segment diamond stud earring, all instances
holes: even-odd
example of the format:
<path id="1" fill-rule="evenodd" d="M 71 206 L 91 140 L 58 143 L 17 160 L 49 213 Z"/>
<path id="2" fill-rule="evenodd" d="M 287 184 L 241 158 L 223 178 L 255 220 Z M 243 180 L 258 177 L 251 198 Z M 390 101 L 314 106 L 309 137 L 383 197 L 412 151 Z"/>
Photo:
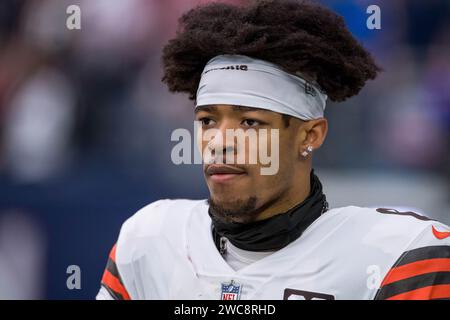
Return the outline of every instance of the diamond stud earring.
<path id="1" fill-rule="evenodd" d="M 306 150 L 301 153 L 301 154 L 305 159 L 308 155 L 308 154 L 312 152 L 313 150 L 312 146 L 309 145 Z"/>

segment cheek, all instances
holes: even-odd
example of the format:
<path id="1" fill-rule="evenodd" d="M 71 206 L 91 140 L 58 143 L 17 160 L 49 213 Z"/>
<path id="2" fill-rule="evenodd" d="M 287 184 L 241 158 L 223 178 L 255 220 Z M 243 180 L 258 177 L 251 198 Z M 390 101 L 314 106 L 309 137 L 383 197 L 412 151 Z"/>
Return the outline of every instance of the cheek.
<path id="1" fill-rule="evenodd" d="M 247 140 L 246 143 L 245 154 L 246 152 L 246 157 L 248 164 L 256 164 L 258 163 L 259 153 L 259 144 L 258 139 L 256 139 L 253 141 Z"/>
<path id="2" fill-rule="evenodd" d="M 196 142 L 196 147 L 200 154 L 203 154 L 203 151 L 206 146 L 207 146 L 207 141 L 206 143 L 203 139 L 203 132 L 201 128 L 201 126 L 197 121 L 195 122 L 196 128 L 195 126 L 196 132 L 196 138 L 195 136 Z"/>
<path id="3" fill-rule="evenodd" d="M 246 153 L 247 159 L 255 158 L 255 162 L 249 162 L 252 164 L 256 164 L 264 166 L 270 165 L 269 161 L 275 161 L 279 162 L 280 154 L 280 133 L 278 129 L 261 129 L 256 133 L 256 138 L 249 142 L 247 139 L 246 144 Z"/>
<path id="4" fill-rule="evenodd" d="M 268 165 L 258 165 L 248 166 L 247 168 L 250 179 L 245 182 L 251 184 L 256 188 L 263 188 L 274 189 L 278 188 L 278 184 L 283 184 L 290 176 L 292 171 L 289 167 L 280 163 L 278 170 L 276 174 L 262 174 L 262 168 Z"/>
<path id="5" fill-rule="evenodd" d="M 281 193 L 281 191 L 286 189 L 287 182 L 285 178 L 280 175 L 258 175 L 250 181 L 248 185 L 244 186 L 248 191 L 247 194 L 256 196 L 260 201 L 264 202 L 268 199 L 272 198 L 276 195 Z"/>
<path id="6" fill-rule="evenodd" d="M 295 162 L 298 158 L 297 141 L 295 136 L 291 134 L 284 133 L 280 138 L 279 151 L 280 149 L 280 163 L 286 163 L 284 164 Z"/>

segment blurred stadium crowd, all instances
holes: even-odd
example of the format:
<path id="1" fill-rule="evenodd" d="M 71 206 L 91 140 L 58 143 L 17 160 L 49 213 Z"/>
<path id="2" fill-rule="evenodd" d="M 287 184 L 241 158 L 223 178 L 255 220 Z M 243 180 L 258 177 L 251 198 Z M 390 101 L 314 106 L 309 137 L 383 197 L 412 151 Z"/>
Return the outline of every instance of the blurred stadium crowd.
<path id="1" fill-rule="evenodd" d="M 158 198 L 173 197 L 206 198 L 208 193 L 199 166 L 175 166 L 170 159 L 171 148 L 170 133 L 177 128 L 193 129 L 193 103 L 184 95 L 171 95 L 161 81 L 161 47 L 176 33 L 177 19 L 185 10 L 205 1 L 183 0 L 1 0 L 0 5 L 0 298 L 42 298 L 63 299 L 94 298 L 108 253 L 118 234 L 121 223 L 137 209 Z M 330 125 L 328 140 L 315 157 L 318 175 L 323 178 L 332 206 L 349 204 L 370 205 L 385 204 L 412 207 L 448 223 L 450 219 L 450 3 L 446 0 L 349 1 L 323 0 L 324 4 L 334 9 L 344 17 L 354 35 L 371 51 L 384 71 L 378 79 L 368 84 L 359 96 L 338 105 L 329 102 L 326 112 Z M 82 271 L 82 290 L 68 290 L 66 286 L 66 270 L 69 265 L 79 265 Z M 382 30 L 366 29 L 366 9 L 372 3 L 381 7 Z M 81 30 L 68 30 L 66 7 L 75 3 L 81 7 Z"/>

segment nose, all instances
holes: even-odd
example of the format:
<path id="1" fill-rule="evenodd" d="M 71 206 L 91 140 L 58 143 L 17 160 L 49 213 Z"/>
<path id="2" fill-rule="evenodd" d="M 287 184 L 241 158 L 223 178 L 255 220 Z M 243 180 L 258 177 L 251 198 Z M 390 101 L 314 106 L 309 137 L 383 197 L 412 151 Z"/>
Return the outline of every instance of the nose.
<path id="1" fill-rule="evenodd" d="M 227 139 L 226 131 L 232 129 L 230 130 L 234 130 L 234 127 L 227 121 L 223 121 L 220 126 L 215 128 L 216 130 L 214 135 L 212 139 L 208 142 L 207 147 L 212 156 L 216 162 L 222 160 L 221 162 L 225 162 L 225 158 L 221 157 L 229 157 L 235 155 L 236 151 L 235 139 Z"/>
<path id="2" fill-rule="evenodd" d="M 208 148 L 212 154 L 212 155 L 216 155 L 216 152 L 220 153 L 224 155 L 235 152 L 235 148 L 234 141 L 227 141 L 225 131 L 219 130 L 212 140 L 210 140 L 207 145 Z"/>

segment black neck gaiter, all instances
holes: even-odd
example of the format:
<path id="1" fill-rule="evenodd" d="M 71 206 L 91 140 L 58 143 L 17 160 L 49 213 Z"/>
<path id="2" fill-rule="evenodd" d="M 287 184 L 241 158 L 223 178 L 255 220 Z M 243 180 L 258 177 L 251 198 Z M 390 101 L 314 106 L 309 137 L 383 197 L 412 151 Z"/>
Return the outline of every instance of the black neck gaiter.
<path id="1" fill-rule="evenodd" d="M 302 202 L 284 213 L 278 214 L 267 219 L 249 223 L 226 223 L 217 219 L 213 213 L 211 207 L 208 212 L 212 220 L 213 226 L 213 235 L 216 246 L 220 251 L 220 238 L 225 237 L 234 245 L 241 249 L 251 251 L 274 251 L 282 248 L 299 238 L 306 228 L 308 227 L 328 209 L 328 204 L 325 196 L 322 191 L 322 185 L 312 169 L 310 177 L 311 191 L 308 197 Z"/>

